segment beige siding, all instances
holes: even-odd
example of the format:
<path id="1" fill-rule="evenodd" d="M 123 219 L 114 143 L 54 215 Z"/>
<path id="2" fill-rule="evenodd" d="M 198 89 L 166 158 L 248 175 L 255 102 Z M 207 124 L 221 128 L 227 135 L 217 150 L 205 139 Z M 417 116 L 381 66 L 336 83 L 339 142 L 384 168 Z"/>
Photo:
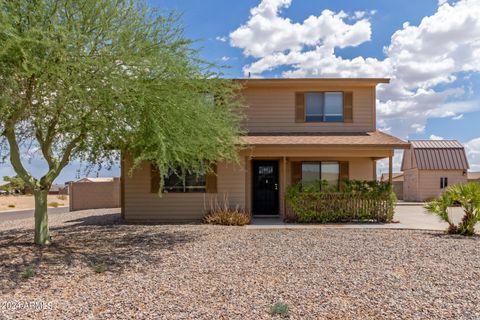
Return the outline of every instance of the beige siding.
<path id="1" fill-rule="evenodd" d="M 167 222 L 198 221 L 202 219 L 205 211 L 205 207 L 209 207 L 211 197 L 215 197 L 215 195 L 202 193 L 166 193 L 159 197 L 158 194 L 150 192 L 150 167 L 148 163 L 144 163 L 141 167 L 134 171 L 132 176 L 127 175 L 125 178 L 125 190 L 124 194 L 125 198 L 125 219 L 128 221 L 156 221 Z M 244 208 L 244 172 L 239 165 L 229 165 L 221 163 L 217 166 L 218 184 L 218 198 L 223 200 L 223 194 L 228 194 L 231 206 L 239 205 Z M 126 172 L 128 172 L 130 167 L 130 159 L 125 159 Z"/>
<path id="2" fill-rule="evenodd" d="M 372 180 L 374 176 L 373 174 L 374 170 L 374 161 L 370 158 L 355 158 L 349 160 L 349 179 L 354 180 Z"/>
<path id="3" fill-rule="evenodd" d="M 467 183 L 467 176 L 463 174 L 463 170 L 418 170 L 419 178 L 419 200 L 422 201 L 430 200 L 437 197 L 441 195 L 444 189 L 440 189 L 440 177 L 448 177 L 448 186 L 460 183 Z"/>
<path id="4" fill-rule="evenodd" d="M 334 87 L 308 86 L 310 87 L 270 88 L 248 88 L 244 90 L 244 95 L 245 101 L 248 107 L 246 111 L 247 119 L 243 125 L 251 132 L 259 133 L 266 132 L 351 132 L 374 131 L 376 126 L 375 121 L 375 110 L 374 87 L 348 87 L 340 86 Z M 295 123 L 295 91 L 353 91 L 353 123 Z"/>
<path id="5" fill-rule="evenodd" d="M 241 158 L 238 163 L 229 163 L 223 162 L 218 164 L 217 168 L 218 200 L 222 200 L 226 198 L 231 206 L 238 206 L 243 210 L 245 207 L 245 186 L 246 180 L 245 159 Z"/>
<path id="6" fill-rule="evenodd" d="M 280 190 L 284 190 L 290 182 L 290 161 L 309 161 L 316 160 L 345 161 L 349 161 L 349 179 L 370 180 L 374 177 L 374 160 L 370 157 L 362 156 L 362 152 L 350 152 L 350 156 L 356 153 L 357 157 L 352 156 L 346 157 L 344 151 L 340 150 L 326 152 L 324 156 L 317 156 L 313 148 L 308 152 L 299 152 L 296 157 L 289 157 L 285 158 L 265 155 L 252 157 L 252 150 L 241 152 L 239 163 L 218 163 L 217 168 L 217 186 L 218 194 L 212 195 L 201 193 L 166 193 L 161 198 L 156 194 L 150 192 L 150 167 L 148 163 L 144 163 L 140 168 L 134 171 L 132 176 L 126 175 L 124 181 L 124 212 L 126 221 L 153 221 L 166 222 L 199 221 L 203 216 L 206 209 L 210 208 L 210 197 L 216 197 L 221 201 L 227 196 L 230 206 L 238 206 L 247 210 L 251 211 L 251 159 L 258 159 L 279 160 L 279 174 Z M 280 192 L 280 214 L 284 213 L 284 193 Z M 127 157 L 125 161 L 125 172 L 129 171 L 130 161 Z M 371 150 L 371 153 L 383 154 L 387 151 Z M 287 165 L 283 166 L 285 160 Z"/>
<path id="7" fill-rule="evenodd" d="M 70 183 L 69 188 L 70 195 L 69 200 L 70 211 L 104 208 L 115 208 L 120 207 L 120 178 L 114 178 L 113 181 L 107 182 L 76 182 Z"/>

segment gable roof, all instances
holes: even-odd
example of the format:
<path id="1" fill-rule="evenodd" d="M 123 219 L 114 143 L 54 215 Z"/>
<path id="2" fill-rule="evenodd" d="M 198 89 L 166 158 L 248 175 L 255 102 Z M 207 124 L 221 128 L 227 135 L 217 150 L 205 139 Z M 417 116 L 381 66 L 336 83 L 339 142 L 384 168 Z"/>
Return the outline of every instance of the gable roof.
<path id="1" fill-rule="evenodd" d="M 242 142 L 248 145 L 255 146 L 286 146 L 290 145 L 299 146 L 317 146 L 340 147 L 350 146 L 363 147 L 377 147 L 400 148 L 408 148 L 410 144 L 402 140 L 395 137 L 379 131 L 371 132 L 349 133 L 252 133 L 246 136 L 241 137 Z"/>
<path id="2" fill-rule="evenodd" d="M 413 161 L 417 168 L 421 170 L 465 170 L 469 168 L 469 165 L 463 145 L 456 140 L 410 140 L 412 152 Z"/>

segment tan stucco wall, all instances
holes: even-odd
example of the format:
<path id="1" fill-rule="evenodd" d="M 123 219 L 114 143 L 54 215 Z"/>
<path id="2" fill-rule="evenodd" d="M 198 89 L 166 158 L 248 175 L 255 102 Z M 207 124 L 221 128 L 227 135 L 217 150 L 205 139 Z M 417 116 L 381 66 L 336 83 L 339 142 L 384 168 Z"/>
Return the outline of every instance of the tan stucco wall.
<path id="1" fill-rule="evenodd" d="M 447 177 L 449 186 L 459 183 L 463 183 L 467 182 L 467 177 L 463 174 L 463 170 L 425 170 L 412 169 L 404 171 L 404 201 L 425 201 L 433 199 L 441 195 L 444 190 L 440 188 L 440 177 Z"/>
<path id="2" fill-rule="evenodd" d="M 247 88 L 243 90 L 243 95 L 247 106 L 246 113 L 247 118 L 243 126 L 251 132 L 351 132 L 374 131 L 376 126 L 375 121 L 375 87 L 355 87 L 335 84 L 335 86 L 317 85 L 281 87 Z M 353 123 L 295 123 L 295 92 L 307 92 L 310 91 L 349 91 L 353 92 Z"/>
<path id="3" fill-rule="evenodd" d="M 467 176 L 463 174 L 463 170 L 418 170 L 419 178 L 419 200 L 424 201 L 432 199 L 438 197 L 445 190 L 440 188 L 440 177 L 447 177 L 449 186 L 459 183 L 467 183 Z"/>
<path id="4" fill-rule="evenodd" d="M 404 171 L 403 197 L 403 200 L 408 201 L 421 201 L 419 197 L 418 190 L 418 170 L 416 169 L 409 169 Z"/>
<path id="5" fill-rule="evenodd" d="M 120 178 L 114 178 L 114 180 L 110 182 L 74 182 L 69 184 L 69 192 L 70 196 L 69 199 L 70 211 L 104 208 L 115 208 L 120 207 Z"/>
<path id="6" fill-rule="evenodd" d="M 392 181 L 392 185 L 393 191 L 395 194 L 398 200 L 403 200 L 404 193 L 403 190 L 404 182 L 402 181 Z"/>

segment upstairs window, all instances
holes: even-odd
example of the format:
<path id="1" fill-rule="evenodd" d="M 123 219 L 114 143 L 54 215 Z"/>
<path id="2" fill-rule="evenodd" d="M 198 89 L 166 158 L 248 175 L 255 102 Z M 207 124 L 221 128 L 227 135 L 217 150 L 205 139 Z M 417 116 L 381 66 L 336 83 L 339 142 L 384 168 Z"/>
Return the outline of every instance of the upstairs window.
<path id="1" fill-rule="evenodd" d="M 304 97 L 305 101 L 305 122 L 344 122 L 344 117 L 343 113 L 344 107 L 344 99 L 343 92 L 307 92 Z"/>
<path id="2" fill-rule="evenodd" d="M 447 187 L 448 185 L 448 178 L 446 177 L 441 177 L 440 180 L 440 188 L 443 189 Z"/>

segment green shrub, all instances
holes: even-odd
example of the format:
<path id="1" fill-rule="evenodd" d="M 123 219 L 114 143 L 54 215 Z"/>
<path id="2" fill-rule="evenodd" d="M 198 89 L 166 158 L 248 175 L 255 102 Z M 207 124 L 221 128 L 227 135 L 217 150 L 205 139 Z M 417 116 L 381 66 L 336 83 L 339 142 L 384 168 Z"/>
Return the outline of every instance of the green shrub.
<path id="1" fill-rule="evenodd" d="M 475 234 L 475 226 L 478 221 L 480 221 L 480 184 L 473 182 L 468 183 L 462 183 L 451 186 L 437 199 L 429 202 L 425 204 L 425 208 L 430 212 L 436 215 L 448 224 L 447 232 L 450 234 L 458 234 L 470 236 Z M 448 214 L 448 208 L 455 206 L 461 206 L 464 211 L 464 215 L 460 223 L 456 225 L 452 222 Z"/>
<path id="2" fill-rule="evenodd" d="M 27 279 L 34 276 L 35 275 L 35 271 L 33 267 L 31 266 L 27 266 L 27 267 L 23 269 L 20 273 L 20 276 L 25 279 Z"/>
<path id="3" fill-rule="evenodd" d="M 321 182 L 304 187 L 301 183 L 288 187 L 286 196 L 287 202 L 290 207 L 286 216 L 286 221 L 291 222 L 295 221 L 309 223 L 309 222 L 324 223 L 359 221 L 367 221 L 390 222 L 393 218 L 396 199 L 390 184 L 382 182 L 372 181 L 363 181 L 351 180 L 342 182 L 340 193 L 331 188 L 324 188 Z"/>
<path id="4" fill-rule="evenodd" d="M 277 303 L 271 307 L 271 311 L 270 309 L 272 315 L 280 315 L 284 316 L 288 314 L 289 310 L 289 308 L 287 304 L 281 303 Z"/>

